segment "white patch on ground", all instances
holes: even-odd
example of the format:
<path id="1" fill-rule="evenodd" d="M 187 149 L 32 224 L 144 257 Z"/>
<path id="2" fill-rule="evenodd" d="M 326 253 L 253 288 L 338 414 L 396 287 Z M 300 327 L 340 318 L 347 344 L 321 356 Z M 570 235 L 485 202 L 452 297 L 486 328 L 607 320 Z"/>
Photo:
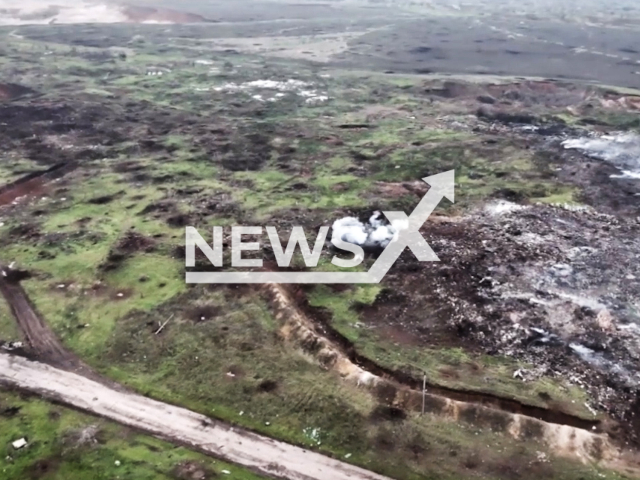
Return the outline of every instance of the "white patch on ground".
<path id="1" fill-rule="evenodd" d="M 492 203 L 485 206 L 485 212 L 491 215 L 501 215 L 525 209 L 528 207 L 507 201 L 497 201 L 499 202 Z"/>
<path id="2" fill-rule="evenodd" d="M 562 143 L 565 149 L 576 150 L 590 157 L 611 163 L 620 169 L 622 175 L 615 175 L 611 178 L 627 178 L 640 179 L 640 135 L 628 133 L 622 133 L 620 134 L 603 136 L 594 138 L 583 138 L 568 140 Z"/>
<path id="3" fill-rule="evenodd" d="M 607 308 L 605 304 L 602 303 L 595 298 L 576 295 L 563 292 L 556 292 L 557 296 L 565 300 L 568 300 L 578 306 L 587 308 L 592 310 L 598 312 Z"/>
<path id="4" fill-rule="evenodd" d="M 305 103 L 312 105 L 322 104 L 328 101 L 329 97 L 324 93 L 318 92 L 318 90 L 310 88 L 314 86 L 310 83 L 293 79 L 289 79 L 285 81 L 267 80 L 257 80 L 239 84 L 231 82 L 212 89 L 215 91 L 229 93 L 250 93 L 255 100 L 264 101 L 262 94 L 253 94 L 256 90 L 265 91 L 276 91 L 275 95 L 269 97 L 268 101 L 273 102 L 285 97 L 287 94 L 296 95 L 305 99 Z"/>

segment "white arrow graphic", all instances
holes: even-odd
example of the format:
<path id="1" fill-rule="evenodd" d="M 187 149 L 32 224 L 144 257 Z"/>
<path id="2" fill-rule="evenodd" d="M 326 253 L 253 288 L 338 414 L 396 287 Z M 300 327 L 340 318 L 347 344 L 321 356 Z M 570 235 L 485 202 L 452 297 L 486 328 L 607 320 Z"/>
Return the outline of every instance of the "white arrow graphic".
<path id="1" fill-rule="evenodd" d="M 450 202 L 455 202 L 454 187 L 455 189 L 454 170 L 424 178 L 422 180 L 431 186 L 409 217 L 403 212 L 383 212 L 389 220 L 404 220 L 408 227 L 400 231 L 397 239 L 389 244 L 381 254 L 368 272 L 211 272 L 186 272 L 186 283 L 214 283 L 237 284 L 241 283 L 262 284 L 270 283 L 293 284 L 364 284 L 379 283 L 402 253 L 407 246 L 419 261 L 430 262 L 436 262 L 440 260 L 419 232 L 419 230 L 443 198 L 447 198 Z"/>

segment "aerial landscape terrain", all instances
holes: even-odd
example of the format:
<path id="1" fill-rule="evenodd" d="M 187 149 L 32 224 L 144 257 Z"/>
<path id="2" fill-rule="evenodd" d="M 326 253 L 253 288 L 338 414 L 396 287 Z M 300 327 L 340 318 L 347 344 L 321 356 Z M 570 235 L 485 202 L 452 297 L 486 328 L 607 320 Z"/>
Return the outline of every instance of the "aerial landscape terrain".
<path id="1" fill-rule="evenodd" d="M 132 0 L 127 3 L 96 0 L 0 0 L 0 480 L 63 479 L 189 480 L 277 478 L 291 480 L 640 479 L 640 4 L 632 1 L 513 0 Z M 268 235 L 256 236 L 262 272 L 338 272 L 332 257 L 350 258 L 332 242 L 348 230 L 366 237 L 361 273 L 371 268 L 387 243 L 372 242 L 373 232 L 392 231 L 382 212 L 412 212 L 431 190 L 434 176 L 454 171 L 455 194 L 443 199 L 419 231 L 441 261 L 423 263 L 407 248 L 379 284 L 193 284 L 185 282 L 187 272 L 236 271 L 230 262 L 231 226 L 274 226 L 285 245 L 294 227 L 303 227 L 312 245 L 321 227 L 331 228 L 316 268 L 309 268 L 297 250 L 289 267 L 281 267 Z M 194 267 L 186 267 L 185 228 L 194 226 L 209 243 L 215 226 L 224 227 L 224 266 L 215 268 L 198 250 Z"/>

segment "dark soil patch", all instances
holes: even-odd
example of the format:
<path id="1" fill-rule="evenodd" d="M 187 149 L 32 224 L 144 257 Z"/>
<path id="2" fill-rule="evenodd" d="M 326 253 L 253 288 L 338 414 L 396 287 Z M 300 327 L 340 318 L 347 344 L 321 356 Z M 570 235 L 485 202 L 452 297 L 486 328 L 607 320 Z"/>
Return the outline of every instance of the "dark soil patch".
<path id="1" fill-rule="evenodd" d="M 190 225 L 191 221 L 191 217 L 187 214 L 179 213 L 180 214 L 173 215 L 167 218 L 167 224 L 173 227 L 185 227 Z"/>
<path id="2" fill-rule="evenodd" d="M 99 196 L 88 200 L 87 203 L 95 205 L 105 205 L 112 202 L 113 201 L 119 197 L 125 194 L 125 193 L 126 192 L 122 191 L 115 194 L 109 195 Z"/>
<path id="3" fill-rule="evenodd" d="M 16 406 L 10 406 L 4 408 L 0 410 L 0 416 L 7 418 L 11 418 L 15 416 L 20 412 L 21 408 L 22 407 Z"/>
<path id="4" fill-rule="evenodd" d="M 145 207 L 140 213 L 140 215 L 146 215 L 152 213 L 168 213 L 172 212 L 176 210 L 176 206 L 174 202 L 170 201 L 162 201 L 160 202 L 152 203 Z"/>
<path id="5" fill-rule="evenodd" d="M 56 473 L 59 468 L 60 464 L 60 460 L 55 458 L 49 458 L 37 461 L 29 467 L 28 467 L 26 472 L 27 478 L 35 480 L 43 478 L 52 476 Z"/>
<path id="6" fill-rule="evenodd" d="M 119 239 L 115 246 L 111 249 L 107 257 L 100 267 L 103 272 L 111 271 L 116 269 L 127 259 L 137 252 L 149 252 L 155 249 L 156 243 L 153 239 L 142 235 L 133 231 L 128 231 L 123 237 Z"/>
<path id="7" fill-rule="evenodd" d="M 203 322 L 213 319 L 219 316 L 223 313 L 221 308 L 219 306 L 211 305 L 204 305 L 202 306 L 195 307 L 187 311 L 187 317 L 191 320 L 196 323 Z"/>
<path id="8" fill-rule="evenodd" d="M 256 133 L 252 132 L 244 134 L 240 132 L 229 141 L 221 142 L 214 142 L 209 145 L 203 145 L 208 149 L 207 153 L 215 158 L 222 156 L 220 162 L 225 169 L 232 171 L 257 171 L 261 169 L 266 162 L 270 160 L 273 149 L 270 142 L 269 130 L 264 133 Z"/>
<path id="9" fill-rule="evenodd" d="M 174 468 L 172 475 L 176 480 L 207 480 L 218 477 L 218 475 L 196 462 L 189 461 L 181 463 Z"/>
<path id="10" fill-rule="evenodd" d="M 384 421 L 397 422 L 405 420 L 407 416 L 406 412 L 401 409 L 395 407 L 391 407 L 383 405 L 379 405 L 374 408 L 369 417 L 373 422 L 379 422 Z"/>
<path id="11" fill-rule="evenodd" d="M 517 113 L 498 110 L 484 106 L 477 110 L 477 117 L 485 120 L 499 122 L 507 125 L 514 124 L 535 125 L 541 122 L 535 115 L 523 113 Z"/>
<path id="12" fill-rule="evenodd" d="M 151 238 L 142 235 L 136 232 L 128 231 L 118 242 L 116 246 L 117 250 L 128 253 L 132 253 L 141 251 L 148 252 L 153 250 L 155 246 L 155 241 Z"/>
<path id="13" fill-rule="evenodd" d="M 258 391 L 266 393 L 271 393 L 277 390 L 279 385 L 277 381 L 273 380 L 262 380 L 258 386 Z"/>
<path id="14" fill-rule="evenodd" d="M 30 223 L 24 223 L 16 226 L 10 229 L 8 233 L 10 238 L 14 239 L 25 240 L 31 240 L 35 239 L 40 238 L 42 234 L 41 234 L 39 225 L 34 224 Z"/>
<path id="15" fill-rule="evenodd" d="M 24 96 L 37 93 L 30 88 L 20 85 L 12 83 L 0 83 L 0 101 L 8 101 L 17 99 Z"/>

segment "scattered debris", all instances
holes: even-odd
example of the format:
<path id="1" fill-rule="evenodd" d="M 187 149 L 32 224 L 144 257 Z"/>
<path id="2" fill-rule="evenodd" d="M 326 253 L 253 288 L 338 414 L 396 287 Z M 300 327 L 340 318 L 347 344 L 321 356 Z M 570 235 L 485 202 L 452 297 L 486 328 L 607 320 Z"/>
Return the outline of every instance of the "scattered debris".
<path id="1" fill-rule="evenodd" d="M 173 318 L 174 314 L 172 314 L 164 323 L 160 324 L 159 328 L 158 329 L 155 333 L 155 335 L 157 335 L 162 332 L 162 331 L 172 318 Z"/>
<path id="2" fill-rule="evenodd" d="M 242 92 L 252 92 L 257 90 L 270 91 L 274 90 L 278 92 L 274 96 L 270 96 L 267 100 L 272 102 L 284 97 L 286 93 L 294 94 L 305 99 L 305 103 L 312 105 L 324 103 L 328 101 L 329 97 L 324 93 L 319 92 L 315 89 L 309 89 L 313 84 L 303 81 L 291 79 L 285 81 L 263 80 L 250 81 L 242 84 L 228 83 L 212 89 L 217 92 L 235 93 Z M 252 93 L 251 98 L 258 101 L 265 101 L 263 94 Z"/>

